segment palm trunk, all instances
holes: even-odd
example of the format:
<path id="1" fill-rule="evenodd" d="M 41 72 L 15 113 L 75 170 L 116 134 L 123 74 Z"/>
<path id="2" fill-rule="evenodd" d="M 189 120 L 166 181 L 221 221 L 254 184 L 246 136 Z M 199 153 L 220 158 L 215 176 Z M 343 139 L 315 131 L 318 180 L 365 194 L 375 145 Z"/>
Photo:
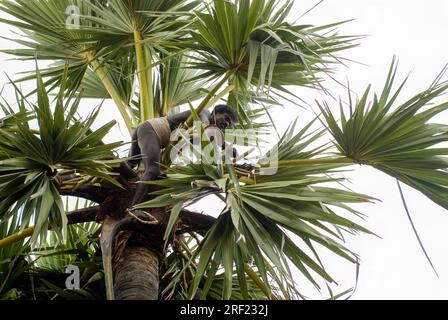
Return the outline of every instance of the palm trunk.
<path id="1" fill-rule="evenodd" d="M 143 246 L 127 246 L 114 267 L 115 281 L 114 289 L 115 293 L 115 298 L 118 300 L 158 300 L 159 278 L 159 258 L 156 253 Z"/>

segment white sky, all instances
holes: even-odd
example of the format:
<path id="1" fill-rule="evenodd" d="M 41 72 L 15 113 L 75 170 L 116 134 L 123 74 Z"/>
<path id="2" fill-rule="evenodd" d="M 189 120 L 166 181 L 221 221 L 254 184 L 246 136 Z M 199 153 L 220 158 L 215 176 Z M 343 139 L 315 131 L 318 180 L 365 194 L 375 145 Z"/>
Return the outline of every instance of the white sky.
<path id="1" fill-rule="evenodd" d="M 448 213 L 414 190 L 404 187 L 407 199 L 415 224 L 441 278 L 434 275 L 418 245 L 401 203 L 395 181 L 382 173 L 369 168 L 356 168 L 355 172 L 348 175 L 351 180 L 351 188 L 358 192 L 367 194 L 382 200 L 381 203 L 356 206 L 369 218 L 362 224 L 383 238 L 363 235 L 347 239 L 347 245 L 361 256 L 362 261 L 357 290 L 352 299 L 448 299 L 448 231 Z M 360 94 L 370 82 L 379 91 L 383 85 L 393 54 L 397 55 L 400 61 L 399 75 L 403 77 L 412 70 L 411 78 L 401 97 L 405 99 L 427 87 L 448 61 L 448 43 L 446 36 L 448 28 L 448 2 L 443 0 L 410 1 L 398 0 L 393 1 L 379 0 L 327 0 L 300 20 L 299 23 L 324 24 L 347 19 L 357 19 L 341 28 L 341 34 L 360 35 L 371 35 L 361 41 L 361 46 L 342 55 L 347 58 L 362 62 L 368 66 L 350 63 L 347 68 L 342 67 L 336 76 L 345 84 L 349 79 L 352 90 Z M 354 267 L 324 252 L 323 261 L 327 269 L 336 279 L 341 286 L 332 288 L 337 293 L 354 286 Z M 0 53 L 0 85 L 7 82 L 6 73 L 12 76 L 17 72 L 29 70 L 32 64 L 7 60 L 7 56 Z M 285 110 L 275 112 L 275 119 L 281 128 L 286 128 L 294 114 L 308 119 L 313 114 L 288 105 Z M 316 0 L 296 0 L 297 17 L 316 4 Z M 333 83 L 327 83 L 333 95 L 345 97 L 345 89 Z M 102 113 L 101 123 L 118 117 L 114 109 L 110 108 Z M 331 102 L 330 98 L 303 92 L 303 96 L 310 104 L 315 97 Z M 0 25 L 0 36 L 11 36 L 7 26 Z M 12 92 L 6 87 L 4 97 L 14 102 Z M 303 291 L 316 298 L 321 297 L 306 286 Z M 8 48 L 10 44 L 0 39 L 0 49 Z M 85 112 L 91 108 L 93 104 L 83 103 Z M 441 119 L 446 120 L 446 113 Z"/>

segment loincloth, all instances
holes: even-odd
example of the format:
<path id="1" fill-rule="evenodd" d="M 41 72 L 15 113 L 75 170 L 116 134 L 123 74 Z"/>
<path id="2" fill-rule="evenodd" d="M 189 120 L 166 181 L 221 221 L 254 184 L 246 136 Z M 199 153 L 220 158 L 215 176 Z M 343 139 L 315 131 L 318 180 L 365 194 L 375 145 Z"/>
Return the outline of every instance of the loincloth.
<path id="1" fill-rule="evenodd" d="M 147 120 L 147 121 L 153 128 L 155 132 L 159 139 L 161 148 L 165 148 L 169 143 L 170 142 L 171 130 L 167 117 L 159 117 L 161 118 L 156 118 Z"/>

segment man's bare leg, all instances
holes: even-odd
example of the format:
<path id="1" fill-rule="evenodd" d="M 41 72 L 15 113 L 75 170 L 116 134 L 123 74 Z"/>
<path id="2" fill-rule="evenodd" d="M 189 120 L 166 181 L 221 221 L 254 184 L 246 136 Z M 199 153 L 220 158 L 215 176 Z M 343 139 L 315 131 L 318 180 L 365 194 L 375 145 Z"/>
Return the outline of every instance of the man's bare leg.
<path id="1" fill-rule="evenodd" d="M 160 173 L 160 169 L 159 165 L 160 161 L 160 141 L 152 126 L 147 121 L 138 127 L 136 131 L 138 147 L 139 147 L 144 165 L 145 171 L 140 181 L 149 181 L 157 179 Z M 141 203 L 149 191 L 150 187 L 143 183 L 139 183 L 136 190 L 133 200 L 133 205 Z"/>

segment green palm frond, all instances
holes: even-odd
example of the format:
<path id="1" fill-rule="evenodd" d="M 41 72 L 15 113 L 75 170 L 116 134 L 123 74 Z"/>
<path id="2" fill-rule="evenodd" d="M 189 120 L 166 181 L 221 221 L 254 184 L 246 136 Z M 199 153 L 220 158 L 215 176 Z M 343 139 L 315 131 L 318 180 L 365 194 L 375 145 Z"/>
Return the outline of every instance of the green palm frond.
<path id="1" fill-rule="evenodd" d="M 27 111 L 23 105 L 19 106 L 21 110 L 18 112 L 14 112 L 13 108 L 5 102 L 0 104 L 0 108 L 2 109 L 4 116 L 0 120 L 0 130 L 8 130 L 13 131 L 17 129 L 17 123 L 21 123 L 31 121 L 33 118 L 32 113 Z"/>
<path id="2" fill-rule="evenodd" d="M 226 275 L 223 273 L 216 276 L 208 291 L 207 300 L 222 300 L 223 295 L 225 287 L 225 283 Z M 260 289 L 248 276 L 245 280 L 247 284 L 247 292 L 250 296 L 249 297 L 250 300 L 265 300 L 266 296 Z M 240 291 L 238 278 L 235 275 L 232 280 L 232 293 L 228 300 L 247 300 L 248 298 L 243 295 Z"/>
<path id="3" fill-rule="evenodd" d="M 99 239 L 100 225 L 92 222 L 79 224 L 69 225 L 67 229 L 67 234 L 66 241 L 62 244 L 56 231 L 49 231 L 45 239 L 38 248 L 35 248 L 27 254 L 27 259 L 30 264 L 30 274 L 35 280 L 37 289 L 33 294 L 45 298 L 71 300 L 87 300 L 104 299 L 104 293 L 102 265 L 98 252 L 100 249 Z M 80 289 L 67 290 L 64 286 L 67 275 L 66 270 L 69 265 L 78 267 L 80 270 Z M 83 209 L 91 207 L 92 203 L 88 201 L 77 201 L 73 203 L 66 197 L 65 206 L 65 211 L 69 211 Z M 28 291 L 23 293 L 30 294 Z"/>
<path id="4" fill-rule="evenodd" d="M 159 63 L 161 58 L 159 54 L 169 54 L 169 50 L 177 47 L 176 42 L 184 35 L 186 27 L 190 24 L 191 16 L 188 12 L 198 6 L 198 1 L 173 0 L 165 1 L 147 1 L 135 0 L 131 1 L 115 0 L 110 0 L 104 3 L 98 2 L 88 2 L 94 12 L 94 16 L 84 16 L 86 20 L 90 21 L 96 26 L 91 28 L 83 28 L 91 31 L 96 42 L 90 47 L 103 57 L 107 56 L 109 60 L 114 60 L 115 55 L 120 56 L 122 48 L 133 49 L 132 54 L 136 62 L 135 72 L 139 79 L 139 108 L 141 121 L 161 115 L 160 111 L 156 109 L 153 90 L 154 84 L 154 73 L 153 66 Z"/>
<path id="5" fill-rule="evenodd" d="M 306 25 L 292 25 L 288 23 L 286 18 L 290 13 L 293 1 L 286 1 L 282 6 L 278 0 L 238 0 L 234 2 L 228 1 L 216 0 L 207 5 L 207 12 L 198 12 L 194 30 L 192 36 L 194 40 L 190 46 L 196 53 L 192 67 L 207 71 L 205 75 L 216 79 L 232 71 L 231 82 L 240 90 L 248 91 L 252 85 L 259 89 L 272 87 L 287 93 L 286 85 L 297 85 L 310 86 L 314 82 L 318 81 L 317 74 L 328 71 L 327 65 L 334 61 L 333 53 L 353 47 L 352 38 L 323 33 L 321 31 L 331 31 L 337 24 L 319 27 L 314 27 Z"/>
<path id="6" fill-rule="evenodd" d="M 235 108 L 238 112 L 239 122 L 233 127 L 240 129 L 249 130 L 249 129 L 257 131 L 256 137 L 261 136 L 266 133 L 269 132 L 272 127 L 275 126 L 271 114 L 276 108 L 281 108 L 282 104 L 275 98 L 265 93 L 256 91 L 256 89 L 243 91 L 235 88 L 227 98 L 227 104 Z M 262 119 L 264 116 L 268 117 L 269 121 Z"/>
<path id="7" fill-rule="evenodd" d="M 43 76 L 50 78 L 45 84 L 55 86 L 59 85 L 60 79 L 66 64 L 68 64 L 68 73 L 66 85 L 70 88 L 76 88 L 79 84 L 89 65 L 86 48 L 83 42 L 85 42 L 87 37 L 79 30 L 75 28 L 69 29 L 65 26 L 68 18 L 66 11 L 69 6 L 75 6 L 80 9 L 80 14 L 85 15 L 90 15 L 94 12 L 84 5 L 82 0 L 74 1 L 3 1 L 0 5 L 1 10 L 18 20 L 2 19 L 0 21 L 16 27 L 22 32 L 22 36 L 11 40 L 24 47 L 20 49 L 9 49 L 4 52 L 15 56 L 20 59 L 31 60 L 35 59 L 52 61 L 58 63 L 53 67 L 42 71 Z M 30 77 L 35 77 L 34 69 Z"/>
<path id="8" fill-rule="evenodd" d="M 406 81 L 401 84 L 397 90 L 393 92 L 393 85 L 396 75 L 397 66 L 394 59 L 385 86 L 380 96 L 375 95 L 372 102 L 368 103 L 370 86 L 365 92 L 362 98 L 355 104 L 350 100 L 350 113 L 346 116 L 341 108 L 341 120 L 339 125 L 335 116 L 330 110 L 328 105 L 320 106 L 328 127 L 332 134 L 339 152 L 358 163 L 372 166 L 418 190 L 435 202 L 448 210 L 448 157 L 448 149 L 440 145 L 448 140 L 448 126 L 432 122 L 433 118 L 448 109 L 448 103 L 434 104 L 434 100 L 446 93 L 448 86 L 447 82 L 440 82 L 441 75 L 433 82 L 429 88 L 396 107 L 396 100 Z"/>
<path id="9" fill-rule="evenodd" d="M 130 99 L 133 93 L 129 92 L 133 85 L 134 79 L 134 70 L 122 74 L 123 66 L 115 64 L 119 61 L 124 65 L 134 64 L 135 58 L 132 54 L 129 59 L 129 54 L 133 52 L 133 48 L 127 47 L 113 36 L 108 35 L 109 42 L 100 47 L 98 38 L 105 36 L 98 26 L 80 17 L 90 17 L 96 15 L 91 6 L 90 2 L 84 0 L 40 1 L 1 1 L 0 9 L 15 19 L 0 19 L 0 21 L 19 29 L 21 33 L 18 37 L 10 40 L 19 44 L 24 48 L 7 50 L 3 52 L 13 55 L 19 59 L 51 61 L 52 65 L 42 71 L 45 85 L 52 89 L 61 85 L 60 81 L 66 65 L 68 65 L 67 77 L 65 87 L 71 91 L 76 90 L 82 83 L 87 74 L 86 87 L 92 80 L 87 72 L 91 69 L 102 83 L 101 89 L 105 88 L 116 104 L 127 126 L 131 130 L 132 124 L 128 114 Z M 76 7 L 80 18 L 79 25 L 67 26 L 70 18 L 67 8 Z M 29 74 L 18 80 L 23 81 L 35 78 L 34 70 L 30 70 Z M 116 40 L 113 44 L 109 43 Z"/>
<path id="10" fill-rule="evenodd" d="M 352 47 L 354 38 L 341 36 L 332 31 L 338 24 L 319 27 L 288 24 L 286 18 L 291 9 L 292 1 L 288 1 L 282 6 L 278 0 L 239 0 L 234 2 L 219 0 L 210 2 L 177 0 L 163 1 L 120 0 L 98 1 L 76 0 L 43 1 L 5 0 L 0 5 L 0 9 L 14 18 L 0 20 L 19 29 L 23 36 L 12 40 L 21 45 L 23 49 L 13 49 L 4 51 L 21 59 L 33 59 L 51 61 L 53 65 L 42 71 L 46 86 L 54 88 L 60 85 L 60 76 L 68 63 L 67 89 L 85 88 L 89 97 L 113 99 L 131 133 L 135 123 L 153 117 L 166 115 L 172 106 L 190 99 L 202 98 L 208 90 L 189 90 L 200 87 L 209 88 L 212 81 L 222 77 L 230 83 L 235 92 L 239 91 L 247 98 L 251 96 L 250 91 L 269 93 L 271 85 L 281 97 L 287 90 L 286 85 L 314 86 L 319 80 L 319 73 L 328 72 L 330 64 L 340 61 L 334 56 L 337 52 Z M 171 73 L 171 78 L 164 77 L 168 68 L 175 67 L 177 55 L 191 58 L 187 65 L 198 73 L 185 82 L 183 76 Z M 74 5 L 79 11 L 79 26 L 73 27 L 65 25 L 70 18 L 66 10 Z M 244 114 L 245 108 L 244 99 L 238 99 L 238 94 L 231 92 L 228 102 Z M 138 117 L 131 119 L 133 96 L 138 93 Z M 210 107 L 209 102 L 217 92 L 211 89 L 201 108 Z M 23 81 L 34 78 L 34 72 L 19 79 Z M 139 81 L 138 91 L 134 83 L 137 77 Z M 160 88 L 166 96 L 157 95 Z M 158 90 L 157 78 L 162 79 Z M 181 93 L 185 99 L 177 99 Z M 98 90 L 91 90 L 96 85 Z"/>
<path id="11" fill-rule="evenodd" d="M 314 245 L 318 244 L 353 263 L 356 263 L 356 256 L 342 244 L 341 231 L 353 233 L 359 232 L 370 233 L 367 229 L 339 214 L 339 209 L 358 217 L 359 213 L 346 205 L 350 203 L 357 203 L 374 200 L 367 196 L 322 185 L 339 182 L 333 175 L 341 165 L 313 165 L 279 168 L 277 174 L 269 176 L 257 174 L 248 179 L 240 168 L 228 164 L 224 170 L 212 165 L 193 164 L 182 167 L 168 168 L 168 179 L 150 182 L 165 188 L 153 193 L 155 199 L 139 205 L 138 208 L 173 206 L 168 226 L 167 235 L 171 233 L 182 207 L 188 206 L 208 195 L 217 195 L 220 199 L 226 198 L 226 208 L 201 242 L 195 252 L 199 257 L 195 277 L 189 289 L 189 298 L 195 294 L 198 287 L 202 284 L 201 280 L 205 275 L 209 284 L 221 268 L 225 269 L 225 277 L 223 298 L 229 298 L 232 294 L 234 273 L 244 276 L 246 264 L 250 262 L 261 274 L 263 283 L 269 288 L 269 284 L 265 261 L 269 261 L 279 274 L 293 283 L 288 264 L 292 263 L 310 282 L 318 287 L 318 283 L 312 273 L 329 282 L 334 281 L 317 259 L 308 254 L 301 246 L 315 252 Z M 321 133 L 307 134 L 310 124 L 296 135 L 292 134 L 293 126 L 281 140 L 278 147 L 279 161 L 289 159 L 293 153 L 302 158 L 308 158 L 314 156 L 319 148 L 306 151 L 311 143 L 316 141 Z M 247 287 L 243 276 L 239 276 L 241 290 Z M 202 295 L 206 297 L 208 288 L 204 285 Z M 301 245 L 297 244 L 296 238 L 301 239 Z"/>
<path id="12" fill-rule="evenodd" d="M 103 144 L 102 139 L 115 124 L 113 121 L 93 131 L 92 126 L 98 114 L 98 109 L 85 120 L 76 120 L 75 116 L 81 97 L 73 94 L 65 96 L 64 80 L 59 94 L 56 100 L 53 113 L 48 95 L 38 71 L 38 79 L 37 86 L 38 98 L 36 104 L 27 103 L 32 106 L 32 112 L 38 122 L 38 131 L 32 130 L 30 122 L 16 122 L 17 130 L 12 131 L 0 129 L 0 218 L 5 219 L 20 212 L 21 231 L 33 221 L 36 228 L 31 242 L 36 242 L 38 235 L 44 235 L 49 226 L 65 228 L 67 220 L 58 188 L 59 183 L 56 177 L 59 170 L 73 170 L 108 181 L 113 184 L 118 185 L 109 172 L 110 167 L 118 164 L 120 160 L 115 160 L 112 151 L 122 143 Z M 16 86 L 20 106 L 24 104 L 25 99 Z"/>
<path id="13" fill-rule="evenodd" d="M 9 299 L 17 299 L 21 294 L 15 287 L 16 281 L 28 270 L 29 264 L 26 260 L 26 256 L 30 250 L 29 243 L 26 241 L 22 240 L 11 245 L 5 248 L 0 248 L 0 300 Z M 0 220 L 0 240 L 12 234 L 19 229 L 19 220 L 17 216 L 9 220 Z"/>
<path id="14" fill-rule="evenodd" d="M 166 52 L 170 47 L 173 48 L 172 40 L 180 38 L 183 34 L 181 31 L 186 28 L 191 21 L 191 11 L 198 7 L 201 1 L 171 0 L 161 0 L 151 1 L 137 0 L 125 1 L 121 0 L 95 1 L 87 1 L 83 0 L 83 4 L 91 9 L 93 14 L 83 16 L 86 22 L 90 22 L 90 26 L 84 28 L 87 32 L 91 32 L 94 38 L 102 48 L 108 47 L 111 52 L 117 49 L 112 47 L 118 44 L 122 46 L 134 46 L 134 37 L 136 30 L 144 40 L 141 43 L 151 47 L 159 52 Z"/>
<path id="15" fill-rule="evenodd" d="M 120 56 L 105 60 L 96 68 L 101 68 L 106 73 L 116 89 L 119 95 L 128 106 L 135 94 L 135 78 L 133 74 L 136 63 L 132 53 L 128 51 L 129 52 L 122 52 Z M 74 86 L 72 88 L 78 88 L 79 93 L 82 91 L 83 98 L 111 99 L 112 97 L 110 93 L 105 86 L 103 81 L 98 74 L 98 69 L 92 68 L 87 68 L 83 76 L 78 87 Z"/>
<path id="16" fill-rule="evenodd" d="M 28 259 L 32 260 L 32 273 L 34 277 L 40 285 L 38 290 L 39 294 L 43 296 L 47 295 L 52 296 L 52 299 L 61 298 L 65 300 L 87 300 L 104 299 L 103 273 L 101 261 L 97 254 L 100 245 L 98 236 L 100 227 L 97 223 L 85 223 L 81 224 L 73 225 L 68 226 L 67 242 L 61 244 L 55 232 L 50 232 L 41 247 L 30 252 Z M 81 270 L 80 289 L 68 290 L 64 288 L 64 280 L 67 276 L 65 271 L 68 265 L 75 265 Z"/>
<path id="17" fill-rule="evenodd" d="M 196 237 L 183 235 L 180 239 L 181 244 L 177 251 L 170 254 L 165 258 L 165 265 L 166 271 L 161 280 L 161 294 L 163 299 L 170 300 L 174 299 L 179 300 L 189 300 L 188 293 L 198 266 L 192 257 L 193 253 L 197 250 L 197 241 Z M 238 274 L 233 274 L 233 289 L 229 300 L 255 299 L 259 300 L 266 299 L 266 295 L 253 278 L 247 275 L 242 275 L 245 279 L 247 287 L 240 291 L 239 287 Z M 202 295 L 202 298 L 206 298 L 207 300 L 222 299 L 224 291 L 224 280 L 226 276 L 221 273 L 211 281 L 206 278 L 203 279 L 202 286 L 208 287 L 206 295 Z M 258 279 L 262 276 L 254 272 L 253 273 Z M 201 294 L 196 296 L 201 298 Z M 223 271 L 221 267 L 220 271 Z"/>
<path id="18" fill-rule="evenodd" d="M 162 115 L 167 115 L 175 108 L 204 97 L 208 92 L 203 88 L 208 86 L 204 80 L 200 80 L 201 76 L 197 71 L 188 68 L 189 59 L 188 59 L 183 55 L 177 55 L 172 57 L 164 59 L 164 63 L 160 64 L 160 73 L 159 73 L 154 92 L 155 100 L 155 109 Z"/>
<path id="19" fill-rule="evenodd" d="M 78 262 L 87 263 L 82 258 L 92 258 L 99 247 L 99 240 L 96 234 L 99 233 L 100 226 L 95 223 L 81 223 L 83 224 L 70 225 L 67 229 L 67 239 L 65 243 L 61 244 L 56 233 L 54 232 L 49 232 L 49 234 L 40 247 L 29 253 L 33 259 L 33 267 L 42 270 L 58 273 L 64 273 L 67 266 L 73 264 L 77 264 Z"/>
<path id="20" fill-rule="evenodd" d="M 168 216 L 164 237 L 166 249 L 160 282 L 161 296 L 165 299 L 305 299 L 297 284 L 297 272 L 318 290 L 324 282 L 333 298 L 343 297 L 351 291 L 334 294 L 329 285 L 335 282 L 321 260 L 321 249 L 358 266 L 358 257 L 344 243 L 344 234 L 371 233 L 358 222 L 364 217 L 352 205 L 376 200 L 368 196 L 343 189 L 343 172 L 353 164 L 370 165 L 420 191 L 444 208 L 448 208 L 448 148 L 442 144 L 448 141 L 448 126 L 433 122 L 448 107 L 448 103 L 434 103 L 448 88 L 440 75 L 428 89 L 400 105 L 396 102 L 404 84 L 393 90 L 397 67 L 394 60 L 382 93 L 370 99 L 370 86 L 358 102 L 350 101 L 348 114 L 341 109 L 340 120 L 328 103 L 319 104 L 325 128 L 316 128 L 316 118 L 299 131 L 295 120 L 272 148 L 265 153 L 263 135 L 277 129 L 270 113 L 286 101 L 298 105 L 304 102 L 291 91 L 291 86 L 323 89 L 323 80 L 341 60 L 338 52 L 354 47 L 357 37 L 339 35 L 336 30 L 343 22 L 320 26 L 291 23 L 293 0 L 192 0 L 0 0 L 0 10 L 9 16 L 0 21 L 18 29 L 18 36 L 12 40 L 22 48 L 3 50 L 18 59 L 49 63 L 43 70 L 19 73 L 20 79 L 12 83 L 16 90 L 18 108 L 1 100 L 0 133 L 0 238 L 18 239 L 9 235 L 27 229 L 32 238 L 0 250 L 0 298 L 25 296 L 54 299 L 83 299 L 104 298 L 98 240 L 99 226 L 93 223 L 69 226 L 61 193 L 66 194 L 84 184 L 101 189 L 122 188 L 111 169 L 123 162 L 113 154 L 122 143 L 104 144 L 103 140 L 116 122 L 110 122 L 94 130 L 101 108 L 92 108 L 86 117 L 80 117 L 76 112 L 84 98 L 113 99 L 130 132 L 145 119 L 167 115 L 188 105 L 193 112 L 184 127 L 190 127 L 199 112 L 223 101 L 237 110 L 240 120 L 226 138 L 244 138 L 244 146 L 252 149 L 230 163 L 209 164 L 191 140 L 197 132 L 193 129 L 182 139 L 190 153 L 172 155 L 175 148 L 165 148 L 160 160 L 165 179 L 143 182 L 154 186 L 150 201 L 137 205 L 138 209 L 165 207 Z M 208 232 L 181 234 L 189 231 L 178 226 L 186 209 L 209 196 L 215 197 L 222 210 Z M 77 264 L 83 269 L 83 288 L 72 292 L 65 290 L 60 280 L 67 264 Z M 13 283 L 33 275 L 37 292 L 24 292 Z M 35 91 L 24 93 L 17 88 L 16 82 L 34 80 L 38 81 Z M 129 178 L 125 198 L 131 195 L 134 178 Z M 324 143 L 327 131 L 334 137 L 334 143 Z M 80 11 L 71 16 L 67 10 L 71 5 Z M 79 19 L 79 25 L 66 25 L 71 19 Z M 202 141 L 201 147 L 204 151 L 211 141 Z M 108 201 L 116 195 L 108 193 Z M 38 100 L 30 102 L 35 93 Z"/>

